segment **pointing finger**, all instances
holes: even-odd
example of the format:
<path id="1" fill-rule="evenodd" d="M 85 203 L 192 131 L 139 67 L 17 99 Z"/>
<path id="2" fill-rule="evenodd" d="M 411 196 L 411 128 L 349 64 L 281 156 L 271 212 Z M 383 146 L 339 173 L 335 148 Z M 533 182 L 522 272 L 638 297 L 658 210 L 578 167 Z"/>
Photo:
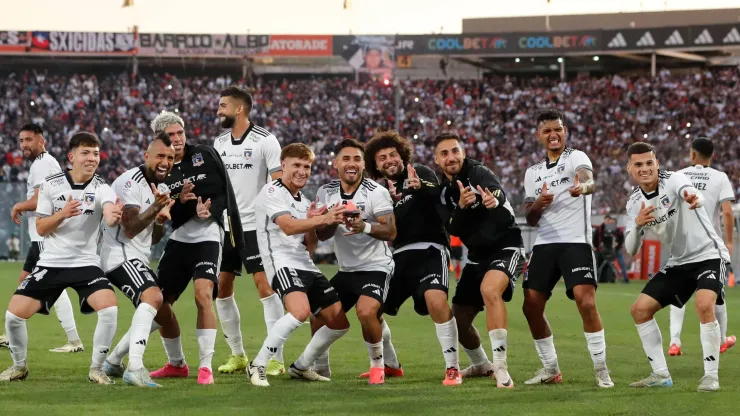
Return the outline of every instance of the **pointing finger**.
<path id="1" fill-rule="evenodd" d="M 461 193 L 465 192 L 465 189 L 461 181 L 459 180 L 457 180 L 457 182 L 459 189 Z"/>

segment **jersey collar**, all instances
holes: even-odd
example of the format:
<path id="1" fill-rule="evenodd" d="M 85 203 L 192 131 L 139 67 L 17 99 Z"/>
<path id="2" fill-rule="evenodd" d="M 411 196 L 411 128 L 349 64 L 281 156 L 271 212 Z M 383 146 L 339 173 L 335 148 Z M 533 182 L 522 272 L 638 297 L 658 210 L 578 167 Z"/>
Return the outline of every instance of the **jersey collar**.
<path id="1" fill-rule="evenodd" d="M 362 178 L 361 176 L 360 182 L 357 188 L 350 194 L 345 193 L 342 188 L 341 179 L 339 184 L 340 194 L 341 199 L 346 200 L 352 200 L 357 192 L 362 186 L 362 181 L 364 181 L 364 174 Z"/>
<path id="2" fill-rule="evenodd" d="M 230 132 L 230 137 L 232 145 L 238 145 L 242 144 L 248 135 L 252 130 L 254 125 L 251 121 L 249 125 L 249 126 L 240 139 L 236 140 Z"/>
<path id="3" fill-rule="evenodd" d="M 144 165 L 140 165 L 139 168 L 139 169 L 146 181 L 150 184 L 158 185 L 157 184 L 159 183 L 150 180 L 150 179 L 147 175 Z"/>
<path id="4" fill-rule="evenodd" d="M 69 174 L 69 170 L 65 170 L 65 177 L 70 186 L 73 190 L 84 190 L 91 182 L 94 179 L 95 175 L 89 179 L 89 180 L 82 184 L 75 184 Z"/>
<path id="5" fill-rule="evenodd" d="M 280 186 L 290 193 L 290 191 L 288 187 L 284 184 L 281 178 L 279 178 L 276 180 Z M 301 200 L 301 194 L 300 190 L 299 190 L 297 195 L 292 195 L 291 193 L 291 196 L 295 201 L 300 202 Z"/>

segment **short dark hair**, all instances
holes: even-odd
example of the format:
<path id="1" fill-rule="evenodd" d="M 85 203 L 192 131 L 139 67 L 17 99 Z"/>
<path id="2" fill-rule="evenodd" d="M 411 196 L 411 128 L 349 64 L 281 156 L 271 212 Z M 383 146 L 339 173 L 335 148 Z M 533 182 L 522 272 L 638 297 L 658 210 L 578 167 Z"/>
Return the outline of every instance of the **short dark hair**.
<path id="1" fill-rule="evenodd" d="M 83 131 L 74 134 L 71 138 L 69 142 L 69 149 L 70 153 L 79 147 L 101 147 L 101 142 L 95 133 Z"/>
<path id="2" fill-rule="evenodd" d="M 172 145 L 172 142 L 170 138 L 168 133 L 162 131 L 157 134 L 152 142 L 161 141 L 164 145 L 168 147 Z"/>
<path id="3" fill-rule="evenodd" d="M 292 143 L 282 148 L 281 154 L 281 161 L 287 158 L 294 157 L 300 159 L 306 159 L 311 161 L 312 164 L 315 159 L 315 155 L 313 151 L 306 144 L 300 143 Z"/>
<path id="4" fill-rule="evenodd" d="M 43 135 L 44 131 L 42 127 L 40 125 L 33 123 L 27 123 L 22 126 L 20 130 L 21 132 L 24 131 L 29 131 L 34 133 L 35 134 L 39 135 Z"/>
<path id="5" fill-rule="evenodd" d="M 712 158 L 714 150 L 714 146 L 712 140 L 706 137 L 702 136 L 692 141 L 691 148 L 692 149 L 705 158 Z"/>
<path id="6" fill-rule="evenodd" d="M 362 152 L 364 158 L 364 151 L 365 149 L 363 144 L 357 140 L 352 138 L 348 139 L 344 139 L 335 147 L 334 151 L 337 156 L 343 148 L 357 148 Z"/>
<path id="7" fill-rule="evenodd" d="M 220 93 L 220 97 L 230 97 L 235 98 L 242 101 L 246 107 L 246 111 L 247 115 L 251 112 L 253 101 L 251 94 L 246 90 L 235 85 L 233 85 L 223 89 Z"/>
<path id="8" fill-rule="evenodd" d="M 373 137 L 365 144 L 365 160 L 366 170 L 373 179 L 382 178 L 382 174 L 377 168 L 375 161 L 375 155 L 381 150 L 388 148 L 395 148 L 399 154 L 403 162 L 404 166 L 411 162 L 411 148 L 409 142 L 400 136 L 399 133 L 393 130 L 388 130 L 384 131 L 377 131 Z"/>
<path id="9" fill-rule="evenodd" d="M 449 140 L 455 140 L 459 143 L 461 143 L 461 139 L 459 135 L 453 132 L 447 131 L 446 131 L 437 135 L 434 140 L 434 147 L 436 148 L 442 141 Z"/>
<path id="10" fill-rule="evenodd" d="M 539 129 L 540 124 L 547 121 L 551 121 L 560 120 L 565 126 L 565 120 L 564 116 L 560 111 L 553 109 L 548 109 L 538 113 L 536 119 L 536 125 Z"/>
<path id="11" fill-rule="evenodd" d="M 635 142 L 628 147 L 627 154 L 629 160 L 633 154 L 641 154 L 653 152 L 654 154 L 654 149 L 652 145 L 644 142 Z"/>

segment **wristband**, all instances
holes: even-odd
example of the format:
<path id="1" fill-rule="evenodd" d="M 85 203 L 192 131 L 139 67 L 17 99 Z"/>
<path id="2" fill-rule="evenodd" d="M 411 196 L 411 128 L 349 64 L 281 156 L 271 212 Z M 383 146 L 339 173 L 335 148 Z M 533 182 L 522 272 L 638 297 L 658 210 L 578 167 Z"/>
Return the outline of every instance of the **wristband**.
<path id="1" fill-rule="evenodd" d="M 372 228 L 370 223 L 365 223 L 365 226 L 362 232 L 362 233 L 367 234 L 369 235 L 371 232 L 371 228 Z"/>

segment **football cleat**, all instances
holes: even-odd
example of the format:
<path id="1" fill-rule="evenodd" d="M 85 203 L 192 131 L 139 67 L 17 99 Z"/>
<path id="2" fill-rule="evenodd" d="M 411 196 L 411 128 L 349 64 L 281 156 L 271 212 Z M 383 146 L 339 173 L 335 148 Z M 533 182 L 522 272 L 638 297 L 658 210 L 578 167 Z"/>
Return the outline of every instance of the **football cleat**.
<path id="1" fill-rule="evenodd" d="M 5 334 L 1 334 L 3 335 L 0 335 L 0 348 L 7 348 L 9 347 L 9 343 L 6 335 Z"/>
<path id="2" fill-rule="evenodd" d="M 697 388 L 697 392 L 714 392 L 720 390 L 720 386 L 719 384 L 718 377 L 713 375 L 706 375 L 700 380 L 700 384 Z"/>
<path id="3" fill-rule="evenodd" d="M 28 367 L 24 365 L 24 366 L 20 367 L 13 365 L 1 373 L 0 374 L 0 382 L 5 381 L 7 382 L 12 381 L 18 381 L 25 380 L 28 375 Z"/>
<path id="4" fill-rule="evenodd" d="M 127 370 L 123 373 L 123 381 L 127 384 L 140 387 L 158 388 L 163 386 L 156 383 L 151 379 L 149 371 L 145 367 L 141 367 L 140 369 L 131 371 Z"/>
<path id="5" fill-rule="evenodd" d="M 266 371 L 265 366 L 256 366 L 250 363 L 247 369 L 247 375 L 253 385 L 261 387 L 266 387 L 270 386 L 267 380 Z"/>
<path id="6" fill-rule="evenodd" d="M 680 346 L 676 344 L 672 344 L 669 349 L 668 354 L 669 352 L 669 356 L 681 356 L 682 354 L 681 348 Z"/>
<path id="7" fill-rule="evenodd" d="M 443 380 L 443 385 L 448 386 L 453 386 L 462 384 L 462 377 L 458 369 L 454 367 L 451 367 L 446 370 L 445 377 Z"/>
<path id="8" fill-rule="evenodd" d="M 106 359 L 103 364 L 103 372 L 110 377 L 119 378 L 123 376 L 126 371 L 126 367 L 122 363 L 117 365 L 112 364 Z"/>
<path id="9" fill-rule="evenodd" d="M 185 364 L 180 367 L 168 363 L 163 367 L 150 373 L 150 378 L 187 378 L 189 375 L 189 367 Z"/>
<path id="10" fill-rule="evenodd" d="M 494 374 L 494 369 L 493 365 L 490 361 L 480 366 L 474 366 L 472 365 L 461 371 L 461 375 L 463 378 L 486 377 L 492 377 Z"/>
<path id="11" fill-rule="evenodd" d="M 611 379 L 609 369 L 604 369 L 596 372 L 595 377 L 597 387 L 605 388 L 609 388 L 614 387 L 614 383 Z"/>
<path id="12" fill-rule="evenodd" d="M 296 379 L 310 381 L 330 382 L 331 380 L 329 378 L 322 376 L 317 373 L 311 368 L 305 370 L 301 370 L 296 367 L 294 363 L 288 368 L 288 373 L 292 379 Z"/>
<path id="13" fill-rule="evenodd" d="M 508 372 L 507 366 L 505 365 L 495 366 L 494 372 L 494 376 L 497 382 L 497 388 L 513 388 L 514 384 L 513 380 Z"/>
<path id="14" fill-rule="evenodd" d="M 530 379 L 525 381 L 525 385 L 548 384 L 562 384 L 562 374 L 559 369 L 554 369 L 540 368 L 536 373 L 534 377 Z"/>
<path id="15" fill-rule="evenodd" d="M 369 385 L 377 385 L 384 384 L 385 374 L 384 369 L 379 367 L 370 368 L 370 376 L 368 382 Z"/>
<path id="16" fill-rule="evenodd" d="M 653 373 L 646 378 L 630 384 L 630 387 L 638 388 L 651 387 L 673 387 L 672 379 L 669 373 L 665 372 L 666 373 Z"/>
<path id="17" fill-rule="evenodd" d="M 270 359 L 266 367 L 266 374 L 269 376 L 277 376 L 286 373 L 285 367 L 283 362 L 274 359 Z M 331 372 L 329 369 L 329 375 Z"/>
<path id="18" fill-rule="evenodd" d="M 720 347 L 720 353 L 723 353 L 729 349 L 735 346 L 736 341 L 736 337 L 734 336 L 728 336 L 725 341 Z"/>
<path id="19" fill-rule="evenodd" d="M 95 383 L 105 385 L 111 385 L 115 384 L 115 381 L 108 377 L 102 369 L 103 368 L 91 368 L 88 377 L 89 381 Z"/>
<path id="20" fill-rule="evenodd" d="M 198 373 L 197 384 L 202 385 L 209 385 L 214 384 L 214 379 L 212 370 L 210 368 L 200 367 Z"/>
<path id="21" fill-rule="evenodd" d="M 81 341 L 77 340 L 78 341 L 71 341 L 60 347 L 50 349 L 49 352 L 64 353 L 75 353 L 84 351 L 84 347 Z"/>
<path id="22" fill-rule="evenodd" d="M 217 368 L 220 373 L 232 374 L 237 372 L 241 372 L 245 371 L 248 364 L 248 359 L 246 355 L 232 355 L 229 359 L 225 364 Z"/>
<path id="23" fill-rule="evenodd" d="M 404 375 L 404 371 L 400 363 L 398 368 L 394 368 L 389 366 L 386 364 L 384 368 L 385 377 L 403 377 Z M 360 375 L 360 378 L 369 378 L 370 376 L 370 372 L 365 372 Z"/>

